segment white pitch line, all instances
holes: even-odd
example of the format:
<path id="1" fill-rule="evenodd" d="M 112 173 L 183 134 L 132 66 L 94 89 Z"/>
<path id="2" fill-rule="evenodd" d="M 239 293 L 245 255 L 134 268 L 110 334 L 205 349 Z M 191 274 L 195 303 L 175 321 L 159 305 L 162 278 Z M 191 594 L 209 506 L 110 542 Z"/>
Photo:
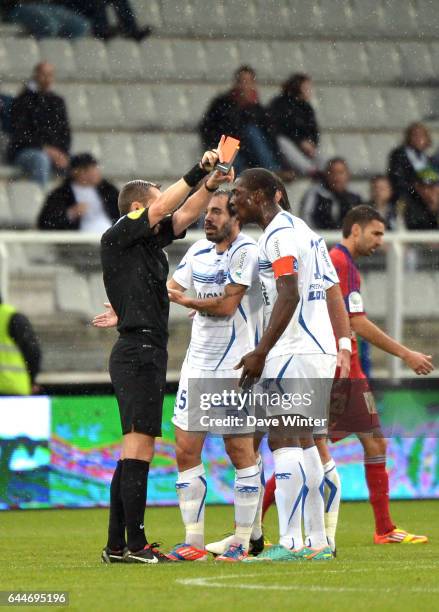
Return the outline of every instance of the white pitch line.
<path id="1" fill-rule="evenodd" d="M 244 584 L 240 583 L 235 585 L 231 584 L 227 585 L 228 587 L 241 589 L 254 590 L 265 590 L 288 591 L 305 590 L 317 592 L 357 592 L 390 593 L 394 592 L 415 593 L 439 593 L 439 588 L 427 588 L 415 587 L 403 588 L 399 585 L 394 587 L 387 588 L 351 587 L 336 587 L 321 585 L 314 585 L 302 584 L 290 585 Z M 254 577 L 260 577 L 260 573 L 253 573 L 251 574 L 233 574 L 224 576 L 177 579 L 176 582 L 184 586 L 197 586 L 206 588 L 225 588 L 224 581 Z M 276 573 L 269 576 L 277 576 L 281 575 L 285 577 L 285 573 Z M 328 570 L 335 574 L 337 570 Z M 362 571 L 359 567 L 356 571 Z M 435 568 L 437 566 L 426 566 Z M 406 569 L 414 569 L 408 567 Z M 350 570 L 342 570 L 344 572 Z"/>

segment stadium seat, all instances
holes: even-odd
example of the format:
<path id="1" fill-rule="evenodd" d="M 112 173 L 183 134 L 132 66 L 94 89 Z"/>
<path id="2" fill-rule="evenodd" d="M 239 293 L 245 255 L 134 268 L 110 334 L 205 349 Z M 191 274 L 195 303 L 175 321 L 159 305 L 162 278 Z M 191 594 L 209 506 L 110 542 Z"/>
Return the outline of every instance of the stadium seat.
<path id="1" fill-rule="evenodd" d="M 407 317 L 415 318 L 433 316 L 437 317 L 437 303 L 436 282 L 437 274 L 423 271 L 419 271 L 405 273 L 403 288 L 404 295 L 401 301 L 403 305 L 404 313 Z"/>
<path id="2" fill-rule="evenodd" d="M 237 45 L 234 41 L 208 41 L 205 43 L 207 70 L 207 77 L 209 81 L 226 83 L 229 88 L 234 73 L 239 65 L 239 53 Z"/>
<path id="3" fill-rule="evenodd" d="M 83 133 L 79 132 L 74 132 L 73 134 L 72 147 L 71 151 L 73 155 L 74 154 L 88 152 L 95 156 L 98 160 L 102 161 L 102 151 L 100 143 L 98 138 L 96 134 Z"/>
<path id="4" fill-rule="evenodd" d="M 160 4 L 161 8 L 161 14 L 163 22 L 163 27 L 168 35 L 175 36 L 187 36 L 192 30 L 192 25 L 196 17 L 189 2 L 184 2 L 176 3 L 175 0 L 161 0 Z M 207 12 L 210 10 L 205 4 L 204 11 Z"/>
<path id="5" fill-rule="evenodd" d="M 337 80 L 344 82 L 363 83 L 368 82 L 371 78 L 367 61 L 367 54 L 363 42 L 351 42 L 337 41 L 332 45 L 332 50 L 334 61 L 334 70 L 338 75 Z"/>
<path id="6" fill-rule="evenodd" d="M 416 17 L 417 11 L 410 0 L 386 0 L 382 4 L 382 29 L 386 36 L 400 39 L 418 37 L 418 27 Z"/>
<path id="7" fill-rule="evenodd" d="M 176 70 L 171 42 L 166 39 L 153 39 L 149 39 L 141 43 L 140 47 L 143 69 L 143 73 L 147 79 L 159 82 L 165 79 L 176 78 Z"/>
<path id="8" fill-rule="evenodd" d="M 355 101 L 352 99 L 349 88 L 337 87 L 326 87 L 316 89 L 316 97 L 319 101 L 319 106 L 320 110 L 318 116 L 319 120 L 323 128 L 350 128 L 356 126 Z"/>
<path id="9" fill-rule="evenodd" d="M 128 86 L 122 85 L 118 86 L 118 92 L 121 104 L 121 110 L 123 118 L 123 127 L 128 129 L 135 128 L 155 128 L 160 127 L 161 117 L 158 112 L 152 93 L 154 87 L 137 83 L 133 83 Z"/>
<path id="10" fill-rule="evenodd" d="M 383 11 L 381 3 L 376 2 L 372 5 L 364 0 L 352 0 L 351 14 L 352 34 L 353 37 L 360 37 L 378 39 L 386 35 L 383 22 Z"/>
<path id="11" fill-rule="evenodd" d="M 321 135 L 319 147 L 321 155 L 325 160 L 329 159 L 333 157 L 337 154 L 338 156 L 338 151 L 336 151 L 332 138 L 329 134 L 324 132 Z"/>
<path id="12" fill-rule="evenodd" d="M 281 93 L 281 88 L 278 86 L 266 86 L 260 88 L 259 93 L 260 91 L 260 100 L 263 105 L 267 105 L 277 96 Z"/>
<path id="13" fill-rule="evenodd" d="M 365 129 L 372 128 L 374 129 L 388 126 L 388 114 L 385 101 L 380 89 L 366 86 L 362 87 L 357 87 L 352 91 L 352 95 L 355 118 L 354 125 L 358 128 Z M 391 108 L 388 109 L 391 113 Z"/>
<path id="14" fill-rule="evenodd" d="M 320 0 L 317 4 L 319 8 L 321 22 L 323 26 L 325 37 L 343 37 L 352 32 L 351 21 L 351 12 L 349 3 L 345 0 L 340 0 L 336 2 L 332 0 Z"/>
<path id="15" fill-rule="evenodd" d="M 371 175 L 376 174 L 386 173 L 388 165 L 388 157 L 391 150 L 400 144 L 401 140 L 401 136 L 398 134 L 367 134 L 365 138 L 366 145 L 369 152 L 369 165 L 367 174 Z"/>
<path id="16" fill-rule="evenodd" d="M 154 182 L 161 179 L 166 176 L 178 176 L 178 172 L 172 167 L 170 157 L 169 148 L 164 136 L 160 134 L 145 133 L 147 134 L 139 135 L 134 137 L 134 146 L 137 158 L 137 169 L 138 177 Z"/>
<path id="17" fill-rule="evenodd" d="M 408 124 L 421 118 L 416 100 L 408 88 L 384 88 L 382 92 L 387 118 L 386 124 L 388 129 L 397 128 L 401 130 L 406 128 Z"/>
<path id="18" fill-rule="evenodd" d="M 194 109 L 189 108 L 184 88 L 178 85 L 162 85 L 154 88 L 153 93 L 156 108 L 159 109 L 159 124 L 161 129 L 181 129 L 189 126 Z"/>
<path id="19" fill-rule="evenodd" d="M 436 88 L 417 88 L 411 91 L 412 96 L 417 109 L 417 115 L 420 120 L 431 120 L 439 118 L 439 90 Z"/>
<path id="20" fill-rule="evenodd" d="M 30 38 L 0 38 L 0 77 L 13 81 L 20 81 L 31 77 L 32 71 L 34 67 L 40 60 L 39 48 L 37 43 L 34 39 Z"/>
<path id="21" fill-rule="evenodd" d="M 135 12 L 136 18 L 139 25 L 142 26 L 149 25 L 155 30 L 163 30 L 163 23 L 160 4 L 157 0 L 149 0 L 146 3 L 145 0 L 131 0 L 131 3 Z"/>
<path id="22" fill-rule="evenodd" d="M 115 87 L 111 85 L 103 85 L 88 85 L 87 90 L 88 106 L 91 118 L 91 125 L 95 128 L 103 128 L 114 129 L 123 126 L 123 119 L 120 101 Z"/>
<path id="23" fill-rule="evenodd" d="M 81 80 L 99 82 L 109 75 L 109 68 L 105 44 L 97 39 L 87 38 L 83 38 L 73 43 L 73 52 L 76 60 L 77 68 L 77 77 Z"/>
<path id="24" fill-rule="evenodd" d="M 399 49 L 401 61 L 401 75 L 403 82 L 412 83 L 427 82 L 437 78 L 436 68 L 432 63 L 432 59 L 430 53 L 429 45 L 421 42 L 405 42 L 399 43 Z"/>
<path id="25" fill-rule="evenodd" d="M 399 53 L 394 43 L 390 42 L 375 41 L 365 43 L 368 59 L 369 71 L 374 82 L 379 83 L 383 82 L 396 83 L 400 81 L 401 77 L 401 69 Z"/>
<path id="26" fill-rule="evenodd" d="M 11 183 L 8 188 L 9 194 L 9 202 L 14 223 L 20 226 L 29 228 L 34 227 L 43 202 L 43 194 L 39 186 L 28 181 L 17 181 Z"/>
<path id="27" fill-rule="evenodd" d="M 241 40 L 238 44 L 238 49 L 241 65 L 249 65 L 255 68 L 258 79 L 265 80 L 272 80 L 273 76 L 276 72 L 276 68 L 273 62 L 273 59 L 269 45 L 263 41 L 251 41 Z"/>
<path id="28" fill-rule="evenodd" d="M 137 171 L 137 166 L 135 153 L 132 141 L 130 135 L 119 133 L 105 134 L 100 137 L 100 141 L 102 152 L 102 156 L 101 161 L 104 173 L 110 176 L 127 177 L 128 179 L 135 178 Z"/>
<path id="29" fill-rule="evenodd" d="M 217 96 L 220 91 L 219 87 L 207 85 L 187 85 L 185 88 L 185 94 L 189 110 L 189 114 L 186 125 L 195 131 L 202 117 L 212 100 Z"/>
<path id="30" fill-rule="evenodd" d="M 54 64 L 56 71 L 56 78 L 60 80 L 71 80 L 76 74 L 77 69 L 73 50 L 71 45 L 66 39 L 44 39 L 39 42 L 41 60 L 46 60 Z"/>
<path id="31" fill-rule="evenodd" d="M 353 174 L 357 176 L 367 176 L 370 171 L 370 162 L 368 150 L 363 136 L 359 134 L 351 134 L 347 133 L 342 135 L 333 135 L 334 148 L 337 154 L 346 159 Z"/>
<path id="32" fill-rule="evenodd" d="M 289 16 L 290 33 L 289 36 L 301 37 L 308 36 L 312 37 L 321 35 L 323 28 L 321 17 L 321 13 L 317 2 L 303 2 L 303 0 L 287 0 L 287 8 Z"/>
<path id="33" fill-rule="evenodd" d="M 198 136 L 190 134 L 181 135 L 177 134 L 167 136 L 171 165 L 172 169 L 175 176 L 181 176 L 192 167 L 200 155 L 201 149 L 200 141 Z"/>
<path id="34" fill-rule="evenodd" d="M 60 83 L 56 85 L 56 92 L 64 98 L 67 108 L 68 116 L 72 126 L 75 129 L 88 129 L 93 125 L 89 108 L 87 95 L 88 87 L 81 85 Z"/>
<path id="35" fill-rule="evenodd" d="M 253 33 L 257 31 L 258 25 L 257 14 L 252 0 L 246 0 L 245 3 L 240 0 L 223 0 L 225 20 L 225 31 L 228 37 L 252 37 Z"/>
<path id="36" fill-rule="evenodd" d="M 366 305 L 367 313 L 373 317 L 377 317 L 381 319 L 385 318 L 387 310 L 387 297 L 388 295 L 386 290 L 387 284 L 387 278 L 385 273 L 379 272 L 370 272 L 362 275 L 362 290 L 363 300 Z"/>
<path id="37" fill-rule="evenodd" d="M 284 42 L 276 41 L 271 44 L 273 63 L 275 67 L 275 71 L 272 76 L 272 80 L 276 81 L 277 80 L 281 81 L 285 80 L 291 75 L 296 72 L 302 72 L 306 71 L 305 61 L 300 43 L 296 42 Z"/>
<path id="38" fill-rule="evenodd" d="M 207 66 L 205 53 L 205 49 L 201 42 L 195 41 L 182 40 L 180 41 L 173 41 L 172 45 L 175 69 L 174 79 L 179 80 L 203 80 L 207 74 Z"/>
<path id="39" fill-rule="evenodd" d="M 327 82 L 331 83 L 336 82 L 340 77 L 335 61 L 334 46 L 333 42 L 329 41 L 306 41 L 301 44 L 302 50 L 302 55 L 305 67 L 305 71 L 313 77 L 317 81 Z M 292 72 L 296 72 L 296 67 L 294 67 Z"/>
<path id="40" fill-rule="evenodd" d="M 143 76 L 143 72 L 142 61 L 138 44 L 130 40 L 115 38 L 107 44 L 107 55 L 111 81 L 117 80 L 126 81 L 134 81 L 141 80 Z"/>
<path id="41" fill-rule="evenodd" d="M 9 204 L 8 193 L 4 184 L 0 184 L 0 227 L 2 228 L 11 226 L 13 219 Z"/>
<path id="42" fill-rule="evenodd" d="M 88 283 L 91 305 L 92 313 L 96 314 L 104 311 L 104 302 L 108 302 L 108 299 L 103 282 L 102 273 L 98 272 L 90 275 L 88 279 Z"/>
<path id="43" fill-rule="evenodd" d="M 291 37 L 290 13 L 289 3 L 281 0 L 254 0 L 254 6 L 256 13 L 258 37 L 263 37 L 269 39 L 274 39 Z"/>
<path id="44" fill-rule="evenodd" d="M 79 314 L 83 319 L 89 320 L 94 311 L 90 295 L 88 283 L 85 277 L 80 275 L 73 271 L 64 271 L 61 273 L 56 274 L 55 283 L 55 292 L 56 306 L 60 311 L 65 312 Z"/>
<path id="45" fill-rule="evenodd" d="M 23 244 L 19 243 L 7 243 L 6 247 L 8 259 L 8 264 L 9 268 L 13 271 L 26 270 L 29 268 L 29 263 Z"/>
<path id="46" fill-rule="evenodd" d="M 312 183 L 308 180 L 298 180 L 286 186 L 286 188 L 291 207 L 291 210 L 294 215 L 298 215 L 300 211 L 300 203 L 303 196 Z"/>
<path id="47" fill-rule="evenodd" d="M 420 38 L 431 37 L 437 39 L 439 36 L 438 8 L 435 2 L 431 2 L 431 0 L 416 0 L 416 10 L 417 24 L 418 28 L 417 33 Z"/>

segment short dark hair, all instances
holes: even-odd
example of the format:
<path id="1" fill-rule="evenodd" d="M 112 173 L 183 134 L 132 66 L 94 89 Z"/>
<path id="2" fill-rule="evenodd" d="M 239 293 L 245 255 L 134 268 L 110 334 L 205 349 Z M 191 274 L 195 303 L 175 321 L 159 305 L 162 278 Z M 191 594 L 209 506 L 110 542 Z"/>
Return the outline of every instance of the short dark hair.
<path id="1" fill-rule="evenodd" d="M 159 188 L 159 185 L 143 180 L 134 180 L 125 184 L 120 191 L 118 198 L 118 206 L 121 217 L 129 213 L 132 202 L 137 201 L 145 205 L 148 203 L 150 188 Z"/>
<path id="2" fill-rule="evenodd" d="M 301 94 L 301 90 L 302 86 L 305 82 L 311 81 L 311 77 L 305 73 L 293 73 L 282 85 L 282 90 L 284 94 L 294 98 L 298 98 Z"/>
<path id="3" fill-rule="evenodd" d="M 348 238 L 351 234 L 353 225 L 358 224 L 363 228 L 373 221 L 379 221 L 385 225 L 385 220 L 381 214 L 373 207 L 365 204 L 361 204 L 352 208 L 344 217 L 342 225 L 342 233 L 344 238 Z"/>
<path id="4" fill-rule="evenodd" d="M 234 73 L 234 77 L 235 81 L 244 73 L 248 73 L 252 75 L 254 79 L 256 77 L 256 73 L 254 69 L 249 65 L 242 65 L 236 69 Z"/>
<path id="5" fill-rule="evenodd" d="M 374 183 L 381 180 L 385 180 L 389 182 L 391 182 L 390 181 L 389 177 L 385 174 L 376 174 L 370 178 L 370 183 Z"/>
<path id="6" fill-rule="evenodd" d="M 97 159 L 91 154 L 86 152 L 84 153 L 79 153 L 71 157 L 70 162 L 70 170 L 83 169 L 93 165 L 97 165 L 98 163 Z"/>
<path id="7" fill-rule="evenodd" d="M 277 177 L 271 172 L 263 168 L 252 168 L 243 171 L 238 178 L 243 181 L 247 189 L 252 192 L 259 190 L 261 190 L 267 198 L 273 201 L 275 197 L 276 192 L 279 188 Z"/>
<path id="8" fill-rule="evenodd" d="M 327 162 L 325 167 L 325 171 L 328 172 L 331 166 L 332 166 L 337 163 L 341 163 L 347 168 L 345 169 L 349 169 L 348 163 L 347 163 L 346 159 L 340 156 L 335 156 L 337 157 L 330 158 Z"/>

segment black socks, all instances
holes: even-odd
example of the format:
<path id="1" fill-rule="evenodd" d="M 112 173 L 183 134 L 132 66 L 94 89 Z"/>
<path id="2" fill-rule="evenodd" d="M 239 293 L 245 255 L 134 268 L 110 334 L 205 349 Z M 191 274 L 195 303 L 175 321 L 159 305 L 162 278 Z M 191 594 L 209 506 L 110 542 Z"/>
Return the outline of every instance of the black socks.
<path id="1" fill-rule="evenodd" d="M 143 460 L 131 459 L 123 459 L 122 464 L 120 487 L 120 494 L 123 507 L 123 511 L 127 533 L 127 544 L 130 551 L 138 551 L 144 548 L 147 542 L 144 530 L 144 519 L 147 491 L 147 481 L 149 469 L 149 463 Z"/>
<path id="2" fill-rule="evenodd" d="M 117 550 L 122 550 L 126 546 L 125 535 L 125 522 L 124 513 L 120 489 L 122 471 L 123 461 L 119 460 L 113 475 L 110 488 L 110 510 L 108 534 L 108 541 L 107 545 L 109 549 L 116 551 Z"/>

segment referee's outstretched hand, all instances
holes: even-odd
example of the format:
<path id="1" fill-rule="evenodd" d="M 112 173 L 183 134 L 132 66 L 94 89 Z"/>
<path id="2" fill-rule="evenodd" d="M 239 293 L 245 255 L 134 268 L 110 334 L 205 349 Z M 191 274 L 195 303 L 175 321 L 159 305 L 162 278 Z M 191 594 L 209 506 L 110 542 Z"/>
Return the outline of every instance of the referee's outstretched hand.
<path id="1" fill-rule="evenodd" d="M 93 326 L 101 328 L 106 328 L 113 327 L 117 326 L 118 318 L 114 310 L 109 302 L 105 302 L 104 305 L 107 310 L 103 313 L 97 315 L 93 318 L 92 323 Z"/>

